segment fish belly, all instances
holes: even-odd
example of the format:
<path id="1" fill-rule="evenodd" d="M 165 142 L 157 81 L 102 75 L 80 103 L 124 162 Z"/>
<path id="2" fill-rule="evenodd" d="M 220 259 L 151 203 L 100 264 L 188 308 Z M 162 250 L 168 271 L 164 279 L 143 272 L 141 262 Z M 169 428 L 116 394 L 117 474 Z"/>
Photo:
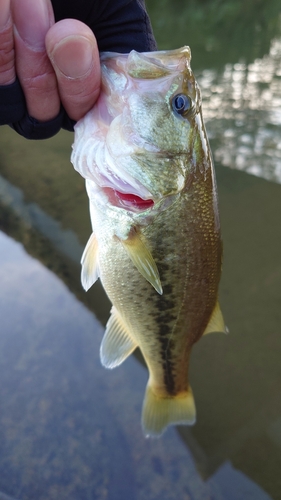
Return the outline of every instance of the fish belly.
<path id="1" fill-rule="evenodd" d="M 221 266 L 221 242 L 219 230 L 216 226 L 216 221 L 212 191 L 208 193 L 206 180 L 203 184 L 194 182 L 192 188 L 181 196 L 179 200 L 167 210 L 159 213 L 149 225 L 137 228 L 143 241 L 150 251 L 158 267 L 163 291 L 162 296 L 143 278 L 134 265 L 118 239 L 103 240 L 103 245 L 99 253 L 100 274 L 103 285 L 109 297 L 125 324 L 128 331 L 141 350 L 149 370 L 149 379 L 146 400 L 156 397 L 167 405 L 170 400 L 184 401 L 187 397 L 192 398 L 188 380 L 188 366 L 192 345 L 200 338 L 207 326 L 217 301 L 218 288 Z M 154 424 L 154 431 L 148 429 L 147 434 L 159 434 L 168 423 L 164 420 L 159 428 Z M 191 411 L 189 401 L 189 424 L 195 417 L 195 409 Z M 180 416 L 176 421 L 187 423 L 184 417 Z"/>

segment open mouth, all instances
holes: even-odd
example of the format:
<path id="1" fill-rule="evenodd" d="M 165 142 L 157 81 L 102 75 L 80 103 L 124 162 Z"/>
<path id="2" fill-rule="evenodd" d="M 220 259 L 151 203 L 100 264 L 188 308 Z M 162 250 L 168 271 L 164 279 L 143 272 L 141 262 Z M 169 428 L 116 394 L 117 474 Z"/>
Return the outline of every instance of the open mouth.
<path id="1" fill-rule="evenodd" d="M 133 211 L 137 211 L 137 212 L 146 210 L 154 205 L 153 199 L 144 199 L 140 197 L 135 194 L 129 193 L 124 193 L 108 187 L 104 187 L 103 191 L 106 195 L 110 204 L 118 207 Z"/>

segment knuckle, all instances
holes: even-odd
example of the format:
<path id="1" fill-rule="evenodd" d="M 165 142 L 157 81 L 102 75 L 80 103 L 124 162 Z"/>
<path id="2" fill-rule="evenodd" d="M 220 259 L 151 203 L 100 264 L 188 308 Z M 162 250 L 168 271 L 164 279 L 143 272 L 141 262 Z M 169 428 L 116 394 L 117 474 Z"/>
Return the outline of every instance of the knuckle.
<path id="1" fill-rule="evenodd" d="M 22 86 L 25 91 L 32 92 L 47 93 L 51 92 L 57 88 L 57 83 L 55 74 L 53 70 L 46 57 L 43 55 L 39 60 L 32 57 L 30 60 L 26 59 L 24 65 L 19 64 L 17 67 L 18 74 L 19 74 Z"/>
<path id="2" fill-rule="evenodd" d="M 2 47 L 0 50 L 0 85 L 7 85 L 12 83 L 15 79 L 16 74 L 15 73 L 14 53 L 13 49 L 6 49 Z"/>
<path id="3" fill-rule="evenodd" d="M 47 73 L 38 74 L 30 76 L 25 76 L 22 80 L 22 86 L 26 89 L 27 89 L 31 92 L 41 92 L 45 94 L 46 93 L 52 92 L 57 88 L 55 76 L 53 74 L 46 72 Z"/>
<path id="4" fill-rule="evenodd" d="M 6 34 L 1 34 L 0 39 L 0 71 L 6 71 L 6 69 L 11 67 L 14 63 L 14 49 L 13 38 L 12 38 Z"/>

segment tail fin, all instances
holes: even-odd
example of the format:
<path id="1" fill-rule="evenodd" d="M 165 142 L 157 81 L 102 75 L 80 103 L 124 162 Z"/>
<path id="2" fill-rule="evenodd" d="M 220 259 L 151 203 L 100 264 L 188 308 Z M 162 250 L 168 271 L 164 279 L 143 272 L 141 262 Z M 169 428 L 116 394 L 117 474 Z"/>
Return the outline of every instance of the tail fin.
<path id="1" fill-rule="evenodd" d="M 146 437 L 159 437 L 164 431 L 167 426 L 179 424 L 190 425 L 194 424 L 196 420 L 196 412 L 194 400 L 191 388 L 189 387 L 188 392 L 177 396 L 165 397 L 156 395 L 148 382 L 143 405 L 142 416 L 142 425 L 144 433 Z"/>

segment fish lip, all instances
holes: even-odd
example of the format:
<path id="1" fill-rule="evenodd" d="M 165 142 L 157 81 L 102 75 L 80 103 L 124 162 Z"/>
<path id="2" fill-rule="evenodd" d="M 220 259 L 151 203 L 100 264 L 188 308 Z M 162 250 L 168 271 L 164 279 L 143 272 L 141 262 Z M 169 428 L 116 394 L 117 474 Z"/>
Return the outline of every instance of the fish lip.
<path id="1" fill-rule="evenodd" d="M 98 187 L 103 190 L 106 188 L 108 188 L 124 194 L 131 194 L 143 199 L 144 200 L 152 198 L 152 195 L 142 184 L 135 180 L 135 186 L 125 180 L 119 175 L 112 171 L 108 172 L 110 176 L 105 175 L 100 172 L 98 176 L 99 180 L 97 183 Z"/>
<path id="2" fill-rule="evenodd" d="M 137 181 L 136 181 L 138 189 L 127 182 L 123 180 L 121 176 L 115 174 L 115 172 L 110 172 L 110 178 L 102 173 L 97 169 L 95 169 L 95 175 L 92 175 L 86 179 L 86 185 L 88 185 L 93 195 L 92 199 L 102 208 L 106 205 L 109 207 L 121 209 L 131 212 L 138 213 L 149 210 L 154 207 L 158 200 L 143 186 Z"/>
<path id="3" fill-rule="evenodd" d="M 96 187 L 96 193 L 100 192 L 104 201 L 116 207 L 127 209 L 125 210 L 142 211 L 155 203 L 155 198 L 152 194 L 143 184 L 126 172 L 118 170 L 117 174 L 115 166 L 107 157 L 107 161 L 101 165 L 105 168 L 101 168 L 97 163 L 94 169 L 91 169 L 92 174 L 91 179 L 94 183 Z M 124 198 L 132 196 L 132 203 Z M 133 197 L 139 200 L 141 205 L 138 206 L 138 201 L 133 202 Z"/>
<path id="4" fill-rule="evenodd" d="M 100 171 L 98 174 L 98 178 L 94 181 L 99 191 L 101 191 L 108 198 L 109 204 L 111 200 L 116 197 L 114 205 L 120 207 L 120 208 L 124 207 L 128 208 L 130 205 L 130 203 L 126 204 L 121 200 L 122 195 L 127 196 L 126 195 L 138 198 L 144 202 L 145 202 L 151 199 L 154 205 L 155 201 L 154 196 L 142 185 L 138 181 L 134 181 L 137 186 L 133 186 L 126 181 L 122 179 L 120 175 L 115 174 L 115 172 L 109 172 L 113 177 L 113 179 L 103 175 Z M 110 196 L 111 193 L 115 193 L 115 196 Z M 121 199 L 120 200 L 120 204 L 117 199 L 117 198 Z"/>

